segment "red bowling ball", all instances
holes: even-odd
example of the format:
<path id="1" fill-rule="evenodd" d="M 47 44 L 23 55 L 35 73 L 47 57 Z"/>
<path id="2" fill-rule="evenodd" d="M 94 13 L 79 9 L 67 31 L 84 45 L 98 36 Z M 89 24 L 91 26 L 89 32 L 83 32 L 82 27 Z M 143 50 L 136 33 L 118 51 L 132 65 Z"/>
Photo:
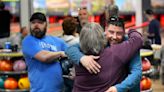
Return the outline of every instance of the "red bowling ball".
<path id="1" fill-rule="evenodd" d="M 13 65 L 12 61 L 8 60 L 0 60 L 0 71 L 12 71 Z"/>
<path id="2" fill-rule="evenodd" d="M 140 86 L 141 90 L 146 90 L 150 89 L 152 84 L 150 79 L 144 76 L 143 75 L 141 82 L 140 81 Z"/>
<path id="3" fill-rule="evenodd" d="M 16 89 L 18 87 L 18 83 L 16 79 L 12 78 L 7 78 L 4 83 L 4 87 L 7 89 Z"/>
<path id="4" fill-rule="evenodd" d="M 145 58 L 142 60 L 142 71 L 146 71 L 150 69 L 151 68 L 151 64 L 149 60 Z"/>

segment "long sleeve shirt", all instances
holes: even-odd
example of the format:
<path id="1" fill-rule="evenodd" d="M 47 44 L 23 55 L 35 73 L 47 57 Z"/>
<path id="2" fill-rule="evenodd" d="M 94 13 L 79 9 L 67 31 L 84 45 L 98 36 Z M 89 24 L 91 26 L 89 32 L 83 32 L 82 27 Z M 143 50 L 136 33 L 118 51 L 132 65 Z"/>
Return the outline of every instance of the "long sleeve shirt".
<path id="1" fill-rule="evenodd" d="M 130 84 L 134 84 L 139 82 L 136 82 L 134 83 L 134 82 L 133 83 L 129 81 L 130 78 L 133 78 L 134 80 L 136 80 L 136 81 L 140 80 L 140 76 L 142 75 L 140 74 L 141 71 L 140 71 L 141 69 L 139 69 L 139 68 L 141 68 L 141 65 L 140 62 L 138 60 L 140 60 L 139 55 L 138 55 L 138 58 L 135 59 L 131 61 L 134 61 L 134 63 L 139 63 L 137 65 L 134 65 L 134 64 L 130 64 L 132 67 L 129 67 L 132 70 L 130 71 L 131 76 L 133 76 L 133 77 L 130 77 L 130 75 L 128 75 L 129 77 L 128 78 L 126 78 L 126 80 L 125 80 L 126 81 L 121 83 L 121 84 L 118 84 L 116 86 L 118 90 L 118 92 L 124 92 L 127 89 L 129 88 L 135 87 Z M 79 48 L 76 47 L 80 47 L 77 44 L 76 46 L 73 46 L 69 48 L 66 52 L 68 55 L 76 64 L 79 64 L 80 59 L 83 55 L 82 53 L 80 53 Z M 137 73 L 136 75 L 134 75 L 134 72 L 133 75 L 131 73 L 134 71 L 136 71 Z M 137 67 L 139 70 L 138 71 L 136 71 L 137 70 Z M 135 92 L 139 92 L 139 91 L 135 91 Z M 136 60 L 139 62 L 136 62 Z M 106 61 L 106 62 L 109 62 L 109 61 Z M 138 75 L 137 77 L 136 75 Z M 134 76 L 136 76 L 135 78 Z M 108 87 L 110 87 L 109 85 Z M 107 71 L 110 72 L 110 71 Z M 138 68 L 138 67 L 140 67 Z M 101 71 L 103 71 L 101 70 Z M 137 87 L 137 88 L 139 88 Z M 122 47 L 123 48 L 123 47 Z M 108 66 L 109 67 L 109 66 Z M 134 68 L 135 67 L 135 68 Z M 130 85 L 130 86 L 129 86 Z"/>
<path id="2" fill-rule="evenodd" d="M 128 92 L 126 91 L 131 92 L 140 92 L 140 82 L 142 75 L 142 71 L 141 58 L 139 54 L 139 52 L 137 53 L 136 54 L 130 61 L 128 65 L 129 70 L 127 71 L 129 71 L 128 76 L 124 79 L 125 80 L 120 83 L 115 85 L 117 89 L 118 92 Z"/>

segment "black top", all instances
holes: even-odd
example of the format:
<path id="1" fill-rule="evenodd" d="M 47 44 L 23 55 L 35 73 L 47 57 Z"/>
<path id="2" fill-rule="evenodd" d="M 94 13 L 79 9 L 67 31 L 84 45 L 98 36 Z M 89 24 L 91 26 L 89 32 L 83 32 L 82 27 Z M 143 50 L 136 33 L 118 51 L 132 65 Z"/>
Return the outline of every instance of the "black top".
<path id="1" fill-rule="evenodd" d="M 158 20 L 154 19 L 151 21 L 150 22 L 148 32 L 154 34 L 154 37 L 151 38 L 154 39 L 153 43 L 156 44 L 161 44 L 160 30 L 160 24 Z"/>
<path id="2" fill-rule="evenodd" d="M 12 17 L 9 11 L 5 10 L 0 10 L 0 38 L 9 37 L 10 35 L 10 21 Z"/>
<path id="3" fill-rule="evenodd" d="M 77 26 L 77 33 L 81 34 L 80 33 L 82 29 L 82 25 L 81 27 L 80 22 Z"/>

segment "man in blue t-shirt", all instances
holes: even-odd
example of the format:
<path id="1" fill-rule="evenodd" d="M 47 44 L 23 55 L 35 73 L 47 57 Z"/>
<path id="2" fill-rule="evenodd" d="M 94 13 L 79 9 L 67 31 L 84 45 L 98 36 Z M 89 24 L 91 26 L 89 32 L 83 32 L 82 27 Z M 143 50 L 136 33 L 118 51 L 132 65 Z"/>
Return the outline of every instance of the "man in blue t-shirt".
<path id="1" fill-rule="evenodd" d="M 66 43 L 62 40 L 59 38 L 51 36 L 46 35 L 47 27 L 47 22 L 46 17 L 44 14 L 37 12 L 32 15 L 30 19 L 30 35 L 26 36 L 24 39 L 22 43 L 22 49 L 25 59 L 26 63 L 28 67 L 28 77 L 30 81 L 30 92 L 60 92 L 62 91 L 63 83 L 62 73 L 62 69 L 59 62 L 58 62 L 57 58 L 64 57 L 65 57 L 65 53 L 63 52 L 67 47 Z"/>

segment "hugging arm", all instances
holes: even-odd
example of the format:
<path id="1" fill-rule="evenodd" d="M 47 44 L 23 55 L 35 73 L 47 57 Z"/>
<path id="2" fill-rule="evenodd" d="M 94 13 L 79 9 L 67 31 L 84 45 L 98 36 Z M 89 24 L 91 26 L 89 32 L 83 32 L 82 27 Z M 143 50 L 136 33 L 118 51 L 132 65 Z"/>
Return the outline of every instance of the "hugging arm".
<path id="1" fill-rule="evenodd" d="M 130 60 L 137 52 L 141 47 L 143 43 L 143 39 L 141 34 L 138 32 L 134 30 L 130 30 L 128 34 L 129 38 L 127 41 L 123 41 L 122 43 L 116 45 L 112 45 L 111 47 L 114 53 L 115 51 L 117 57 L 121 59 L 123 64 L 125 64 L 129 62 Z"/>
<path id="2" fill-rule="evenodd" d="M 132 89 L 132 88 L 137 86 L 138 88 L 136 90 L 141 88 L 136 84 L 139 84 L 142 76 L 142 71 L 141 58 L 139 52 L 137 52 L 135 56 L 133 57 L 135 58 L 132 58 L 129 65 L 129 69 L 130 73 L 128 75 L 125 79 L 125 80 L 120 83 L 115 85 L 115 87 L 116 87 L 118 92 L 126 92 L 128 90 Z"/>
<path id="3" fill-rule="evenodd" d="M 122 61 L 123 64 L 127 64 L 130 60 L 131 56 L 132 58 L 134 54 L 135 56 L 135 53 L 139 50 L 142 45 L 143 41 L 141 34 L 136 31 L 133 30 L 128 33 L 129 38 L 128 40 L 123 42 L 120 44 L 113 46 L 111 46 L 116 53 L 119 54 L 116 56 L 120 56 L 119 57 Z M 118 89 L 118 92 L 123 92 L 131 88 L 138 83 L 139 82 L 136 82 L 136 81 L 140 80 L 141 76 L 141 70 L 139 69 L 141 66 L 140 61 L 137 60 L 139 60 L 141 58 L 138 57 L 133 58 L 136 59 L 134 62 L 134 60 L 132 61 L 130 65 L 132 65 L 128 68 L 130 68 L 130 73 L 126 79 L 122 82 L 121 83 L 114 86 L 110 87 L 109 88 L 106 92 L 117 92 Z M 137 63 L 136 61 L 138 61 L 138 62 L 138 64 L 135 67 L 133 63 Z M 129 82 L 133 79 L 135 80 L 133 82 Z M 134 73 L 137 73 L 137 75 L 136 77 Z M 135 85 L 135 81 L 136 83 Z M 115 91 L 112 91 L 113 90 Z"/>
<path id="4" fill-rule="evenodd" d="M 67 47 L 69 48 L 65 50 L 67 51 L 65 51 L 70 60 L 74 62 L 73 63 L 77 64 L 78 65 L 82 64 L 90 73 L 95 73 L 95 74 L 101 71 L 99 70 L 101 69 L 98 69 L 102 67 L 93 59 L 97 59 L 100 57 L 91 55 L 85 55 L 80 51 L 80 47 L 79 44 L 77 44 L 69 47 Z"/>

